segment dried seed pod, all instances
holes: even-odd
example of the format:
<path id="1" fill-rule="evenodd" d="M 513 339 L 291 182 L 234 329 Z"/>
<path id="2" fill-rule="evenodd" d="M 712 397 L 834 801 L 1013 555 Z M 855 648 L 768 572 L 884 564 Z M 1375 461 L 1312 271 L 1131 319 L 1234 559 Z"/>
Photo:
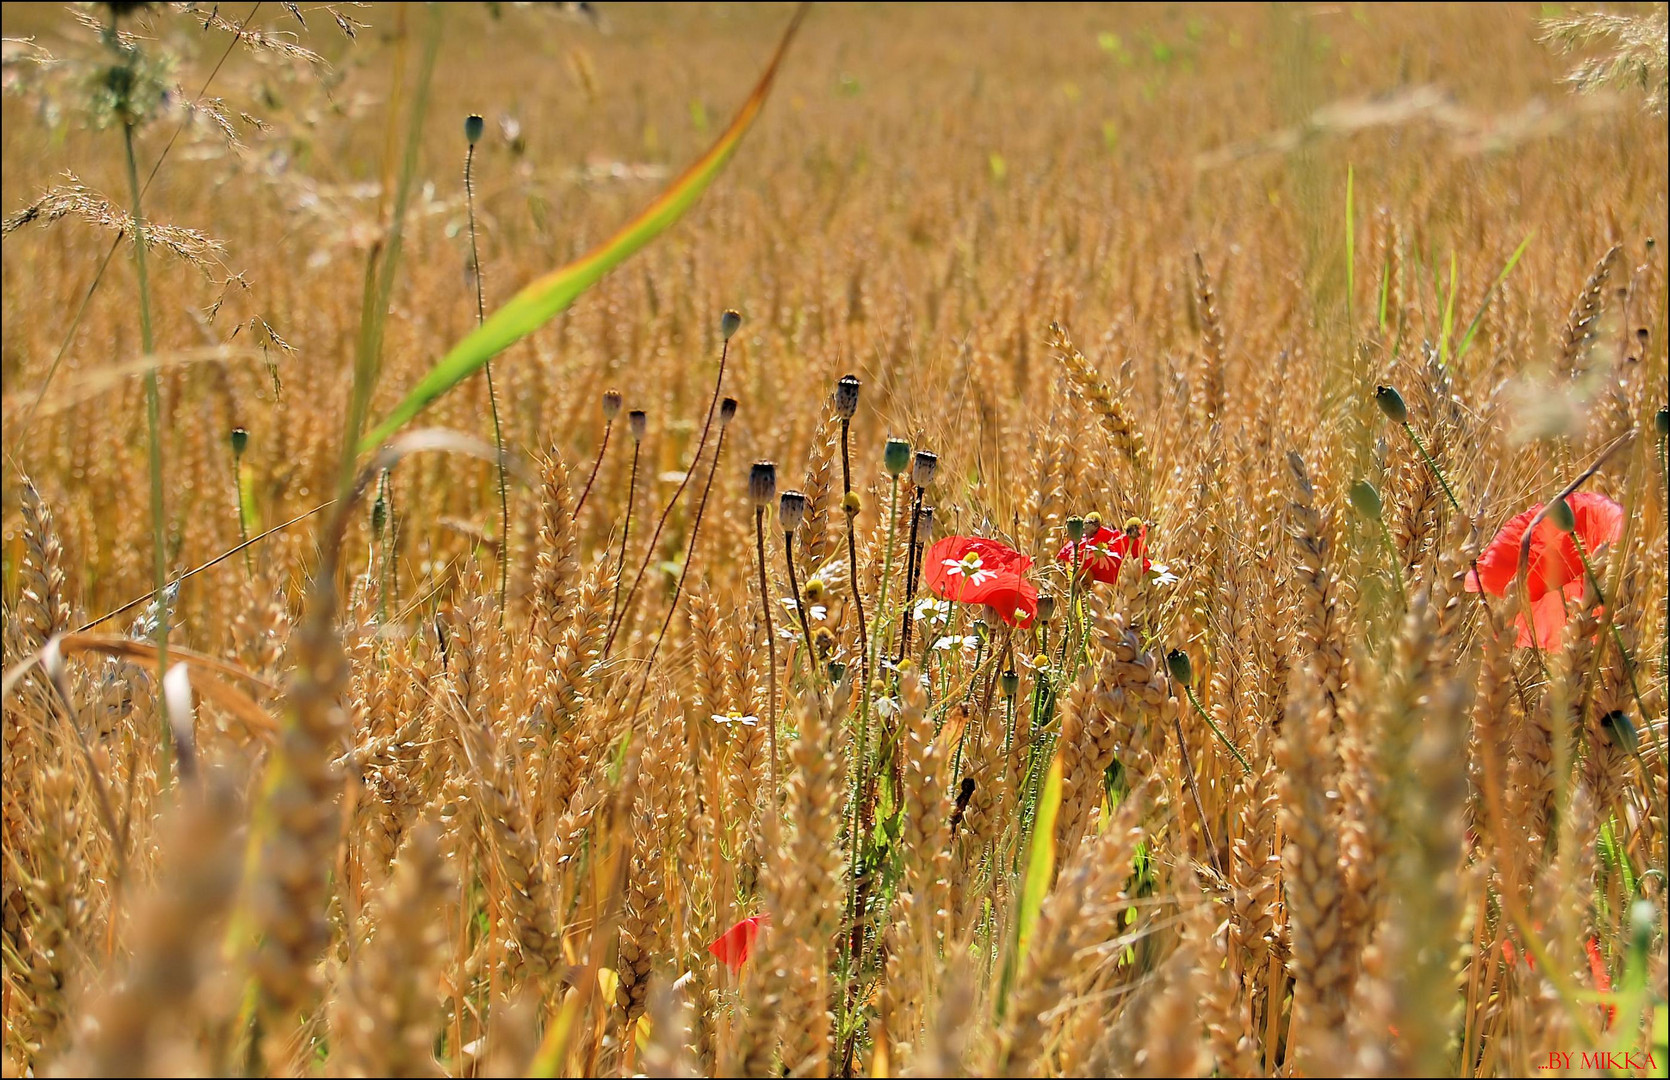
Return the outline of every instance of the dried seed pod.
<path id="1" fill-rule="evenodd" d="M 774 462 L 761 460 L 754 462 L 750 469 L 749 480 L 749 497 L 756 507 L 764 506 L 772 501 L 776 496 L 776 471 Z"/>
<path id="2" fill-rule="evenodd" d="M 628 415 L 629 430 L 634 439 L 641 442 L 647 430 L 647 413 L 643 410 L 632 410 Z"/>
<path id="3" fill-rule="evenodd" d="M 834 401 L 836 415 L 843 420 L 850 420 L 856 412 L 861 385 L 860 380 L 851 373 L 840 378 L 837 384 Z"/>
<path id="4" fill-rule="evenodd" d="M 936 454 L 923 450 L 918 450 L 914 456 L 912 471 L 912 480 L 916 487 L 925 488 L 930 485 L 937 470 L 938 459 Z"/>
<path id="5" fill-rule="evenodd" d="M 617 389 L 611 388 L 602 395 L 602 409 L 605 420 L 612 422 L 618 415 L 622 407 L 623 399 L 621 394 Z"/>
<path id="6" fill-rule="evenodd" d="M 721 403 L 719 411 L 719 420 L 721 427 L 728 426 L 735 416 L 737 411 L 738 405 L 737 399 L 730 397 L 725 397 Z"/>
<path id="7" fill-rule="evenodd" d="M 782 493 L 779 500 L 779 516 L 782 529 L 787 533 L 794 533 L 804 521 L 807 503 L 805 493 L 795 490 L 790 490 Z"/>

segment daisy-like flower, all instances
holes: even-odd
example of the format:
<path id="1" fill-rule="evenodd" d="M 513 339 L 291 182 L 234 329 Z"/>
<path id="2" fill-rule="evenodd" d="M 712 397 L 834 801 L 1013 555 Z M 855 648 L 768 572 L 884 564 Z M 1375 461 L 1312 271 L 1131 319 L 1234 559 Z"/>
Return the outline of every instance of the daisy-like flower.
<path id="1" fill-rule="evenodd" d="M 817 621 L 824 621 L 827 617 L 827 606 L 819 603 L 813 603 L 807 605 L 807 613 L 810 619 Z M 791 613 L 795 612 L 799 606 L 798 601 L 792 597 L 782 597 L 779 602 Z"/>
<path id="2" fill-rule="evenodd" d="M 931 624 L 943 625 L 948 622 L 951 610 L 951 602 L 946 600 L 937 600 L 930 596 L 919 599 L 916 603 L 914 611 L 916 620 L 925 625 Z"/>
<path id="3" fill-rule="evenodd" d="M 979 537 L 949 536 L 931 545 L 924 559 L 924 574 L 931 591 L 940 598 L 961 603 L 990 606 L 1008 625 L 1028 627 L 1037 611 L 1038 591 L 1024 576 L 1033 563 L 1031 559 L 997 541 Z"/>
<path id="4" fill-rule="evenodd" d="M 965 652 L 972 652 L 977 650 L 979 645 L 979 637 L 972 635 L 964 635 L 962 636 L 943 636 L 937 639 L 933 646 L 934 650 L 947 651 L 959 649 Z"/>
<path id="5" fill-rule="evenodd" d="M 750 957 L 762 927 L 770 924 L 770 913 L 763 913 L 757 916 L 742 919 L 722 934 L 709 947 L 709 952 L 725 964 L 734 973 L 738 973 Z"/>
<path id="6" fill-rule="evenodd" d="M 1590 554 L 1621 537 L 1624 515 L 1622 505 L 1603 495 L 1581 491 L 1566 498 L 1574 519 L 1571 534 L 1562 531 L 1548 515 L 1531 535 L 1526 586 L 1530 608 L 1516 616 L 1517 645 L 1524 648 L 1534 643 L 1544 650 L 1558 648 L 1567 618 L 1567 603 L 1581 603 L 1585 590 L 1583 562 L 1572 536 L 1578 537 Z M 1520 548 L 1531 522 L 1543 506 L 1539 503 L 1506 522 L 1477 560 L 1477 572 L 1469 571 L 1465 584 L 1466 590 L 1506 597 L 1518 576 Z"/>
<path id="7" fill-rule="evenodd" d="M 1152 564 L 1146 555 L 1146 526 L 1133 517 L 1121 532 L 1103 525 L 1095 533 L 1075 543 L 1070 541 L 1060 549 L 1056 559 L 1071 566 L 1074 561 L 1074 549 L 1077 548 L 1079 573 L 1102 583 L 1116 582 L 1123 561 L 1134 552 L 1141 560 L 1144 571 L 1151 570 Z"/>
<path id="8" fill-rule="evenodd" d="M 1152 582 L 1159 586 L 1166 586 L 1177 583 L 1179 576 L 1172 572 L 1167 564 L 1159 563 L 1151 563 L 1148 567 Z"/>
<path id="9" fill-rule="evenodd" d="M 711 720 L 715 723 L 727 726 L 734 724 L 739 724 L 743 726 L 753 726 L 758 724 L 758 716 L 733 714 L 710 714 Z"/>

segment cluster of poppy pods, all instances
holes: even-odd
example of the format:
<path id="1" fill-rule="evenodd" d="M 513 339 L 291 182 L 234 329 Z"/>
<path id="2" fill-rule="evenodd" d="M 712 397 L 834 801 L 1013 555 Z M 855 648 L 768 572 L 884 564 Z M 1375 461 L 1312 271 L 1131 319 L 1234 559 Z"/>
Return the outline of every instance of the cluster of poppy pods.
<path id="1" fill-rule="evenodd" d="M 1539 521 L 1529 540 L 1525 587 L 1529 607 L 1516 617 L 1518 647 L 1558 648 L 1569 616 L 1568 604 L 1581 603 L 1586 589 L 1583 554 L 1619 540 L 1625 515 L 1621 505 L 1604 495 L 1584 492 L 1571 495 L 1563 501 L 1569 509 L 1569 518 L 1553 509 Z M 1506 598 L 1519 573 L 1521 552 L 1527 532 L 1545 506 L 1540 503 L 1507 521 L 1481 554 L 1465 582 L 1465 589 Z"/>

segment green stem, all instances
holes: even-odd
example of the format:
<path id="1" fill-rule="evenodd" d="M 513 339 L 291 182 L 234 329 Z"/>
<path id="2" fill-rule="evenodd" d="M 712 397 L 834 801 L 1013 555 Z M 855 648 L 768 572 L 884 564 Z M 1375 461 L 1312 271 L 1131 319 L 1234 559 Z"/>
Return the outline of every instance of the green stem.
<path id="1" fill-rule="evenodd" d="M 1404 421 L 1402 425 L 1419 452 L 1439 483 L 1453 509 L 1458 513 L 1463 512 L 1459 502 L 1438 464 L 1429 452 L 1409 421 Z"/>
<path id="2" fill-rule="evenodd" d="M 1407 605 L 1406 587 L 1401 568 L 1400 560 L 1397 555 L 1393 541 L 1383 516 L 1377 519 L 1385 552 L 1394 577 L 1400 599 Z"/>
<path id="3" fill-rule="evenodd" d="M 496 453 L 498 492 L 500 506 L 499 617 L 502 626 L 507 602 L 509 561 L 511 556 L 505 454 L 490 358 L 484 364 Z M 472 169 L 474 144 L 467 149 L 464 179 L 471 252 L 471 262 L 476 288 L 478 327 L 485 322 L 483 276 L 478 253 L 473 203 Z"/>
<path id="4" fill-rule="evenodd" d="M 1184 685 L 1183 688 L 1191 704 L 1195 710 L 1240 764 L 1246 774 L 1250 774 L 1252 770 L 1248 762 L 1241 753 L 1219 728 L 1198 700 L 1192 687 Z"/>
<path id="5" fill-rule="evenodd" d="M 155 638 L 157 649 L 157 688 L 159 707 L 161 703 L 162 678 L 166 671 L 170 615 L 166 590 L 166 536 L 162 449 L 160 434 L 160 395 L 158 378 L 154 365 L 147 364 L 144 379 L 148 435 L 154 581 L 157 615 Z M 133 124 L 123 124 L 126 165 L 131 197 L 142 350 L 147 360 L 155 353 L 149 294 L 146 241 L 133 139 Z M 168 725 L 162 724 L 165 743 L 170 739 Z"/>

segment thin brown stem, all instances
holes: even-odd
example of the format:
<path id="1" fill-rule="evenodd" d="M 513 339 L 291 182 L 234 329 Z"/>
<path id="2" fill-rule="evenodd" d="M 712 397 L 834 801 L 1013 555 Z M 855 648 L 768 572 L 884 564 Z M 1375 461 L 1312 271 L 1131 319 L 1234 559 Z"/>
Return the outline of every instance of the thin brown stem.
<path id="1" fill-rule="evenodd" d="M 770 593 L 766 570 L 764 536 L 764 505 L 756 507 L 756 540 L 760 590 L 768 653 L 769 710 L 768 715 L 768 769 L 772 811 L 771 818 L 775 822 L 778 809 L 777 695 L 777 671 L 775 657 L 775 634 L 770 609 Z"/>

